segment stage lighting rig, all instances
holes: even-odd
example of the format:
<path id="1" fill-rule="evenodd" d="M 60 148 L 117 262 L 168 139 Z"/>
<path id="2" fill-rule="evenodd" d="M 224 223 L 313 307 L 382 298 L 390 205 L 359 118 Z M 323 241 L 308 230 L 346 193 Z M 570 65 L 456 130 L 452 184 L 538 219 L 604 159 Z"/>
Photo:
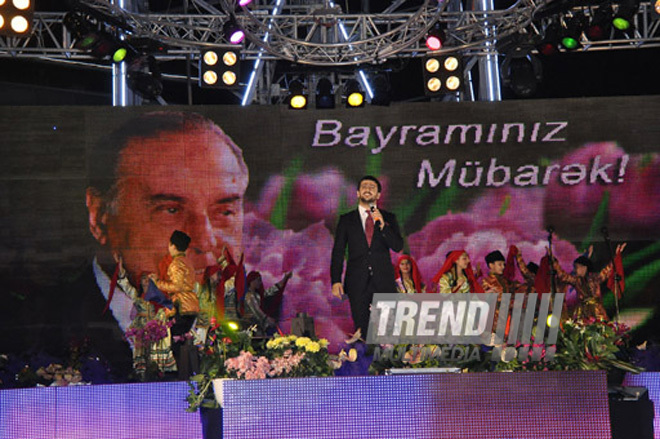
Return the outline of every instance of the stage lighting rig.
<path id="1" fill-rule="evenodd" d="M 526 98 L 532 97 L 536 93 L 538 86 L 542 79 L 542 65 L 540 61 L 531 51 L 533 45 L 519 45 L 509 50 L 505 53 L 504 60 L 501 66 L 501 70 L 502 84 L 511 89 L 517 97 Z"/>
<path id="2" fill-rule="evenodd" d="M 322 77 L 317 81 L 316 92 L 316 109 L 328 109 L 335 108 L 335 96 L 332 82 L 326 77 Z"/>
<path id="3" fill-rule="evenodd" d="M 463 84 L 463 62 L 462 57 L 458 54 L 450 54 L 446 55 L 430 56 L 423 59 L 423 74 L 425 85 L 424 89 L 427 96 L 434 96 L 457 93 Z"/>
<path id="4" fill-rule="evenodd" d="M 24 37 L 29 35 L 32 25 L 34 13 L 34 4 L 33 0 L 0 0 L 0 35 L 16 37 Z"/>
<path id="5" fill-rule="evenodd" d="M 307 108 L 307 96 L 304 92 L 304 87 L 303 82 L 297 79 L 292 81 L 289 85 L 289 96 L 288 98 L 289 108 L 299 110 Z"/>
<path id="6" fill-rule="evenodd" d="M 565 19 L 565 26 L 562 30 L 561 37 L 561 46 L 567 50 L 575 50 L 582 47 L 581 36 L 586 23 L 586 19 L 583 13 L 580 12 L 569 18 Z"/>
<path id="7" fill-rule="evenodd" d="M 634 16 L 639 12 L 639 2 L 636 0 L 623 0 L 618 6 L 618 8 L 612 20 L 613 27 L 618 31 L 627 35 L 631 35 L 634 31 Z"/>
<path id="8" fill-rule="evenodd" d="M 608 2 L 602 4 L 595 10 L 592 18 L 585 32 L 585 34 L 589 40 L 595 41 L 604 40 L 610 37 L 612 27 L 613 13 L 612 4 Z"/>
<path id="9" fill-rule="evenodd" d="M 443 48 L 446 38 L 446 34 L 439 24 L 437 24 L 429 30 L 426 36 L 425 40 L 425 44 L 428 49 L 432 51 L 437 51 Z"/>
<path id="10" fill-rule="evenodd" d="M 200 63 L 199 67 L 200 73 L 200 87 L 227 88 L 239 88 L 240 65 L 239 54 L 236 48 L 218 48 L 203 50 L 200 55 Z"/>
<path id="11" fill-rule="evenodd" d="M 350 79 L 345 83 L 344 88 L 346 100 L 346 108 L 355 108 L 364 106 L 365 97 L 359 82 L 355 79 Z"/>

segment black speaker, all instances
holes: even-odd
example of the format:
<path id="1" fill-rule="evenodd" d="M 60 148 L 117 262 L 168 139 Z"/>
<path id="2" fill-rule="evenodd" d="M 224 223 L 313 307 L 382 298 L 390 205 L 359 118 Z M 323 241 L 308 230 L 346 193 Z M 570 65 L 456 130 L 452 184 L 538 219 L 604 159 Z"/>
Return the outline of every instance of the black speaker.
<path id="1" fill-rule="evenodd" d="M 610 416 L 612 439 L 654 439 L 653 425 L 654 413 L 654 406 L 648 395 L 648 390 L 644 387 L 613 387 L 608 389 Z"/>

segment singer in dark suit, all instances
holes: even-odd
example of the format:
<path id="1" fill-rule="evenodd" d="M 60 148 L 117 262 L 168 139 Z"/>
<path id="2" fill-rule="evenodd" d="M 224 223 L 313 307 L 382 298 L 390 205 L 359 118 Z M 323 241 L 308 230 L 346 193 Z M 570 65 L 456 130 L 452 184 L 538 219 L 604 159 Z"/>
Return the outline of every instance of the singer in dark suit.
<path id="1" fill-rule="evenodd" d="M 331 260 L 332 294 L 340 299 L 345 293 L 349 298 L 352 316 L 356 329 L 360 329 L 364 339 L 366 339 L 370 313 L 369 307 L 374 293 L 396 293 L 395 276 L 390 254 L 390 249 L 398 253 L 403 247 L 403 241 L 395 215 L 377 208 L 376 204 L 381 194 L 382 186 L 374 176 L 365 176 L 359 181 L 357 191 L 358 205 L 356 209 L 341 216 L 337 226 Z M 343 286 L 341 280 L 345 251 L 348 246 L 348 262 Z"/>

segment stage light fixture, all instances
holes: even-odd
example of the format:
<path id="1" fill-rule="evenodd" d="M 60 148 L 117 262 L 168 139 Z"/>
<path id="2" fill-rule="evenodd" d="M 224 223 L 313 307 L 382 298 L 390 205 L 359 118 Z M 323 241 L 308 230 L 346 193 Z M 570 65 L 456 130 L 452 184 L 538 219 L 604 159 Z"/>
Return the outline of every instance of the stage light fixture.
<path id="1" fill-rule="evenodd" d="M 240 64 L 238 61 L 238 52 L 233 48 L 229 49 L 223 48 L 218 49 L 208 49 L 201 52 L 200 59 L 200 87 L 233 88 L 238 87 L 239 71 Z"/>
<path id="2" fill-rule="evenodd" d="M 436 51 L 440 50 L 443 46 L 446 39 L 446 33 L 437 25 L 428 31 L 425 39 L 425 43 L 428 49 L 432 51 Z"/>
<path id="3" fill-rule="evenodd" d="M 506 87 L 510 88 L 517 97 L 524 98 L 532 97 L 538 89 L 538 86 L 542 79 L 542 65 L 539 59 L 527 49 L 515 48 L 505 54 L 505 58 L 501 66 L 501 70 L 502 84 Z"/>
<path id="4" fill-rule="evenodd" d="M 335 96 L 332 83 L 327 77 L 323 77 L 318 80 L 316 90 L 316 109 L 328 109 L 335 108 Z"/>
<path id="5" fill-rule="evenodd" d="M 596 41 L 607 39 L 609 36 L 611 31 L 613 15 L 612 5 L 609 2 L 601 5 L 596 9 L 592 18 L 585 32 L 585 34 L 589 40 Z"/>
<path id="6" fill-rule="evenodd" d="M 32 0 L 0 0 L 0 35 L 16 37 L 25 37 L 29 32 L 33 18 L 34 12 L 34 4 Z"/>
<path id="7" fill-rule="evenodd" d="M 344 86 L 346 99 L 346 104 L 347 108 L 353 108 L 360 107 L 364 106 L 364 94 L 358 81 L 354 79 L 351 79 L 346 82 Z"/>
<path id="8" fill-rule="evenodd" d="M 577 14 L 572 17 L 566 19 L 565 26 L 562 31 L 561 42 L 562 47 L 568 50 L 575 50 L 582 46 L 580 41 L 581 35 L 583 31 L 585 19 L 584 15 L 580 14 Z"/>
<path id="9" fill-rule="evenodd" d="M 653 19 L 659 19 L 660 17 L 660 0 L 653 0 L 651 3 L 651 15 Z"/>
<path id="10" fill-rule="evenodd" d="M 144 98 L 150 100 L 157 100 L 163 92 L 163 86 L 161 80 L 161 75 L 160 68 L 156 59 L 152 55 L 138 58 L 129 64 L 127 78 L 128 76 L 127 84 L 130 89 Z"/>
<path id="11" fill-rule="evenodd" d="M 618 4 L 618 8 L 612 19 L 612 24 L 615 29 L 623 33 L 628 34 L 632 33 L 634 30 L 634 23 L 633 25 L 634 16 L 638 13 L 639 7 L 639 3 L 634 0 L 625 0 Z"/>
<path id="12" fill-rule="evenodd" d="M 546 28 L 541 41 L 537 46 L 537 51 L 541 54 L 545 56 L 550 56 L 554 55 L 558 53 L 559 39 L 559 25 L 555 22 L 551 22 Z"/>
<path id="13" fill-rule="evenodd" d="M 462 78 L 463 76 L 463 64 L 462 57 L 456 54 L 432 56 L 423 60 L 423 74 L 425 86 L 425 94 L 429 96 L 433 96 L 450 93 L 454 93 L 458 92 L 463 84 Z"/>
<path id="14" fill-rule="evenodd" d="M 252 2 L 252 0 L 238 0 L 238 5 L 242 7 L 246 6 Z"/>
<path id="15" fill-rule="evenodd" d="M 289 104 L 289 108 L 298 110 L 306 108 L 307 104 L 307 97 L 304 91 L 304 87 L 303 83 L 299 80 L 293 80 L 289 85 L 289 95 L 288 100 Z"/>
<path id="16" fill-rule="evenodd" d="M 236 22 L 233 18 L 230 18 L 223 27 L 223 32 L 228 41 L 232 44 L 236 45 L 242 43 L 245 38 L 245 33 Z"/>

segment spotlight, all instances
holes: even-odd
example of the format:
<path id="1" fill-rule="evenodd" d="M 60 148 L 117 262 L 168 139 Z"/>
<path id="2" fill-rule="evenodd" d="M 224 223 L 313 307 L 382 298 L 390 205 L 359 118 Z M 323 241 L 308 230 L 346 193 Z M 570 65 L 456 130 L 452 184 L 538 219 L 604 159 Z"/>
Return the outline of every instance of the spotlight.
<path id="1" fill-rule="evenodd" d="M 660 0 L 652 0 L 651 3 L 651 17 L 654 19 L 659 19 L 660 17 Z"/>
<path id="2" fill-rule="evenodd" d="M 153 56 L 146 56 L 136 60 L 128 66 L 128 79 L 127 83 L 129 88 L 144 98 L 150 100 L 157 100 L 163 92 L 163 86 L 161 80 L 161 76 L 160 69 L 156 60 Z"/>
<path id="3" fill-rule="evenodd" d="M 433 56 L 423 59 L 423 73 L 425 84 L 425 94 L 431 96 L 458 92 L 462 85 L 463 69 L 462 56 L 453 54 L 451 55 Z"/>
<path id="4" fill-rule="evenodd" d="M 558 53 L 559 37 L 559 27 L 557 23 L 553 22 L 548 25 L 545 30 L 543 38 L 537 47 L 539 53 L 545 56 L 550 56 L 554 55 Z"/>
<path id="5" fill-rule="evenodd" d="M 223 32 L 228 41 L 232 44 L 241 44 L 245 37 L 245 32 L 241 29 L 232 17 L 223 27 Z"/>
<path id="6" fill-rule="evenodd" d="M 321 77 L 317 83 L 316 94 L 316 109 L 326 109 L 335 108 L 335 96 L 333 90 L 333 85 L 329 79 L 325 77 Z"/>
<path id="7" fill-rule="evenodd" d="M 517 97 L 528 98 L 534 95 L 538 89 L 538 85 L 542 79 L 542 65 L 538 58 L 530 52 L 531 47 L 517 47 L 507 53 L 501 67 L 501 73 L 503 85 L 509 87 Z"/>
<path id="8" fill-rule="evenodd" d="M 303 83 L 299 80 L 293 80 L 289 85 L 289 108 L 294 109 L 305 109 L 307 105 L 307 97 L 304 93 L 304 88 Z"/>
<path id="9" fill-rule="evenodd" d="M 246 6 L 252 2 L 252 0 L 238 0 L 238 5 L 242 7 Z"/>
<path id="10" fill-rule="evenodd" d="M 585 33 L 588 39 L 594 41 L 603 40 L 609 37 L 611 30 L 613 16 L 613 12 L 611 4 L 607 3 L 598 7 L 595 11 L 592 19 Z"/>
<path id="11" fill-rule="evenodd" d="M 239 86 L 238 82 L 240 65 L 239 61 L 238 52 L 233 48 L 229 49 L 212 49 L 204 50 L 200 56 L 200 63 L 199 67 L 200 73 L 200 87 L 235 88 Z"/>
<path id="12" fill-rule="evenodd" d="M 561 45 L 568 50 L 574 50 L 581 47 L 580 38 L 584 25 L 584 15 L 578 14 L 566 20 L 566 26 L 563 30 L 561 38 Z"/>
<path id="13" fill-rule="evenodd" d="M 346 106 L 349 108 L 361 107 L 364 106 L 364 95 L 361 89 L 360 85 L 358 81 L 354 79 L 351 79 L 346 82 L 345 86 Z"/>
<path id="14" fill-rule="evenodd" d="M 34 12 L 34 4 L 32 0 L 0 0 L 0 35 L 16 37 L 21 37 L 26 36 L 31 28 Z"/>
<path id="15" fill-rule="evenodd" d="M 615 29 L 623 33 L 628 34 L 632 33 L 634 30 L 633 20 L 639 9 L 639 4 L 634 0 L 625 0 L 619 3 L 618 9 L 612 20 L 612 24 Z"/>
<path id="16" fill-rule="evenodd" d="M 433 51 L 437 51 L 441 49 L 445 41 L 446 37 L 445 32 L 437 25 L 429 30 L 426 36 L 425 44 L 429 50 Z"/>

